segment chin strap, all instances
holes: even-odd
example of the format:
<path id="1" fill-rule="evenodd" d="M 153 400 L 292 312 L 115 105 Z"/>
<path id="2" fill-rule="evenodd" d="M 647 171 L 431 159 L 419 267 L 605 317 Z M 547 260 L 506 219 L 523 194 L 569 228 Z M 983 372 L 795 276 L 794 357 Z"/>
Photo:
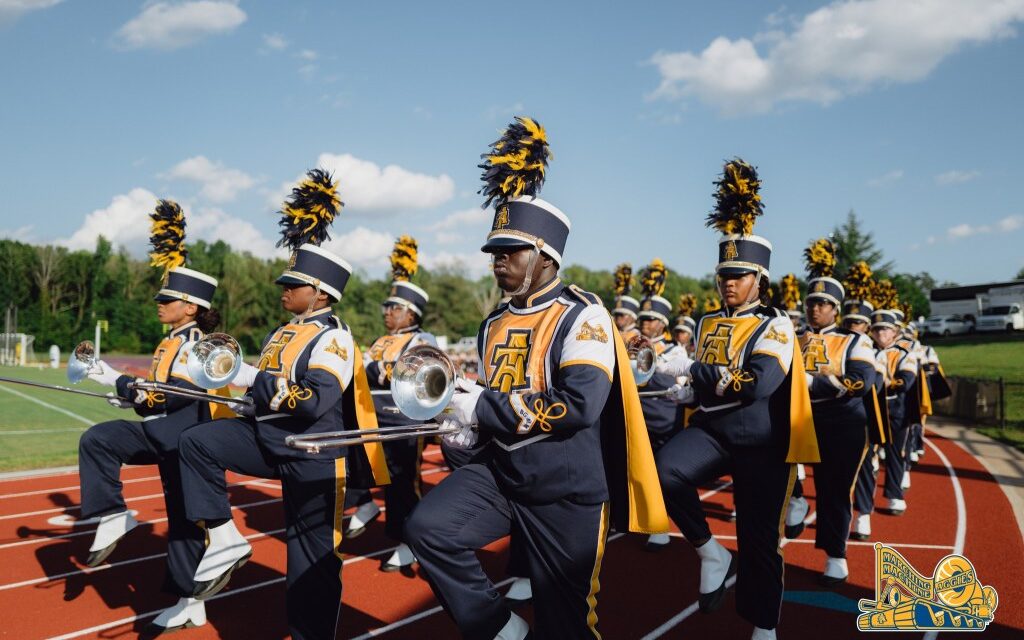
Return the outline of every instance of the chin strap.
<path id="1" fill-rule="evenodd" d="M 314 295 L 311 299 L 309 304 L 307 308 L 303 313 L 296 316 L 296 320 L 302 321 L 312 313 L 314 309 L 313 308 L 317 301 L 321 291 L 319 283 L 314 287 L 315 291 Z"/>
<path id="2" fill-rule="evenodd" d="M 529 290 L 532 284 L 533 274 L 540 252 L 539 248 L 534 244 L 532 251 L 526 270 L 526 275 L 521 285 L 514 292 L 505 292 L 510 296 L 518 296 L 525 295 Z"/>

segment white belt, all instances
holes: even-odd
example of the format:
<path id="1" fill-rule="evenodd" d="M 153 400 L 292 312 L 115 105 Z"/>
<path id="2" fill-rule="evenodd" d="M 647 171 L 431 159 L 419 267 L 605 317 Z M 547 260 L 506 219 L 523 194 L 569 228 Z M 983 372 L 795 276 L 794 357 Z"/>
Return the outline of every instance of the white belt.
<path id="1" fill-rule="evenodd" d="M 742 404 L 739 400 L 731 403 L 721 405 L 717 405 L 713 407 L 706 407 L 703 405 L 698 406 L 702 411 L 707 412 L 712 412 L 719 411 L 725 409 L 740 406 Z"/>
<path id="2" fill-rule="evenodd" d="M 289 414 L 283 413 L 275 413 L 256 417 L 257 422 L 260 422 L 280 418 L 285 417 L 289 417 Z"/>
<path id="3" fill-rule="evenodd" d="M 541 434 L 536 436 L 522 440 L 511 445 L 507 445 L 494 437 L 491 441 L 492 442 L 503 449 L 510 452 L 549 437 L 553 434 Z"/>
<path id="4" fill-rule="evenodd" d="M 142 418 L 143 423 L 144 422 L 164 418 L 167 416 L 167 413 L 162 413 L 160 414 L 150 415 Z"/>

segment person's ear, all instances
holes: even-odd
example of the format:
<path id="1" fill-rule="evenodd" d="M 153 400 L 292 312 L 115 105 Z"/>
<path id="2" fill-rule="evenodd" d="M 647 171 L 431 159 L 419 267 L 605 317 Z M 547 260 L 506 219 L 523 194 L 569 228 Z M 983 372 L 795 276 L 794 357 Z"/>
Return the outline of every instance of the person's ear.
<path id="1" fill-rule="evenodd" d="M 547 255 L 541 252 L 540 257 L 540 263 L 543 269 L 548 269 L 554 263 L 554 259 Z"/>
<path id="2" fill-rule="evenodd" d="M 330 302 L 330 300 L 329 296 L 326 292 L 320 291 L 319 292 L 317 296 L 317 301 Z"/>
<path id="3" fill-rule="evenodd" d="M 187 303 L 184 310 L 185 314 L 189 316 L 194 317 L 198 314 L 198 305 L 194 303 Z"/>

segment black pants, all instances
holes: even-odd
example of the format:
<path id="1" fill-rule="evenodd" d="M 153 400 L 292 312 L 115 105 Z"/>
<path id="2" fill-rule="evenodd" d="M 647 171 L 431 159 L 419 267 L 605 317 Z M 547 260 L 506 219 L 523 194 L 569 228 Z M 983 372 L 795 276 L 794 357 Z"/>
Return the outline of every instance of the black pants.
<path id="1" fill-rule="evenodd" d="M 382 443 L 391 480 L 384 488 L 384 495 L 386 511 L 385 522 L 385 532 L 388 537 L 398 542 L 403 542 L 403 533 L 405 521 L 421 499 L 421 470 L 423 446 L 423 439 L 410 439 Z M 364 505 L 372 500 L 369 487 L 357 487 L 349 486 L 346 498 L 346 507 Z"/>
<path id="2" fill-rule="evenodd" d="M 341 578 L 342 556 L 339 550 L 343 532 L 342 523 L 345 488 L 345 459 L 332 460 L 273 457 L 265 452 L 258 443 L 254 426 L 247 420 L 231 419 L 201 424 L 185 433 L 180 440 L 182 478 L 187 498 L 187 516 L 192 521 L 230 519 L 231 515 L 224 475 L 225 469 L 252 476 L 281 479 L 285 514 L 287 550 L 287 581 L 286 604 L 289 629 L 295 639 L 334 639 L 341 606 L 342 582 Z"/>
<path id="3" fill-rule="evenodd" d="M 785 463 L 785 451 L 776 447 L 739 447 L 722 442 L 701 428 L 690 427 L 680 433 L 662 448 L 655 457 L 668 513 L 688 541 L 700 545 L 712 536 L 697 492 L 700 486 L 725 474 L 732 474 L 737 520 L 737 541 L 739 550 L 736 601 L 739 614 L 758 627 L 772 629 L 777 626 L 782 602 L 784 561 L 779 545 L 786 504 L 791 494 L 796 472 L 795 465 Z"/>
<path id="4" fill-rule="evenodd" d="M 815 546 L 825 551 L 830 558 L 845 558 L 852 514 L 853 495 L 858 473 L 867 450 L 867 433 L 863 415 L 858 419 L 820 418 L 816 414 L 815 419 L 821 462 L 814 467 L 814 478 L 817 516 Z"/>
<path id="5" fill-rule="evenodd" d="M 908 445 L 908 458 L 910 451 L 924 451 L 923 428 L 923 424 L 918 423 L 911 426 L 912 430 L 912 437 Z"/>
<path id="6" fill-rule="evenodd" d="M 892 431 L 893 441 L 886 444 L 886 454 L 885 465 L 886 475 L 884 487 L 884 496 L 889 499 L 903 499 L 904 493 L 901 484 L 904 472 L 909 469 L 909 456 L 906 452 L 911 436 L 911 428 L 897 428 Z"/>
<path id="7" fill-rule="evenodd" d="M 539 505 L 518 503 L 504 496 L 486 464 L 471 463 L 455 471 L 426 496 L 406 523 L 406 536 L 440 602 L 467 639 L 491 640 L 508 621 L 512 614 L 483 570 L 475 550 L 509 534 L 525 556 L 532 584 L 534 608 L 533 637 L 559 639 L 598 638 L 596 603 L 599 573 L 608 529 L 608 504 L 579 505 L 565 500 Z"/>
<path id="8" fill-rule="evenodd" d="M 123 464 L 157 465 L 160 473 L 168 521 L 168 545 L 166 569 L 162 590 L 179 597 L 192 596 L 194 589 L 194 575 L 205 548 L 205 532 L 186 517 L 186 513 L 177 450 L 160 450 L 145 434 L 140 422 L 117 420 L 95 425 L 82 434 L 79 445 L 79 468 L 82 496 L 82 518 L 91 518 L 126 511 L 120 478 L 120 469 Z"/>

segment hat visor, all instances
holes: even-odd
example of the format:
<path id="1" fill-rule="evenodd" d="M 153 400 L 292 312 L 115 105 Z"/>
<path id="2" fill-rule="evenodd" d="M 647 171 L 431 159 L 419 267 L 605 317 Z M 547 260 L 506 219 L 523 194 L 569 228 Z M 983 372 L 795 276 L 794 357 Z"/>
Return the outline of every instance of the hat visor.
<path id="1" fill-rule="evenodd" d="M 751 273 L 757 273 L 758 271 L 756 268 L 731 265 L 732 266 L 725 266 L 719 267 L 716 271 L 716 275 L 729 276 L 740 276 Z"/>
<path id="2" fill-rule="evenodd" d="M 169 302 L 179 300 L 182 298 L 163 293 L 158 293 L 153 299 L 154 301 L 161 302 Z"/>
<path id="3" fill-rule="evenodd" d="M 307 282 L 293 276 L 287 275 L 282 275 L 275 280 L 275 284 L 299 285 L 303 285 L 312 286 Z"/>
<path id="4" fill-rule="evenodd" d="M 533 247 L 533 244 L 523 239 L 498 237 L 489 239 L 481 248 L 481 251 L 485 253 L 495 253 L 506 249 L 525 248 Z"/>

